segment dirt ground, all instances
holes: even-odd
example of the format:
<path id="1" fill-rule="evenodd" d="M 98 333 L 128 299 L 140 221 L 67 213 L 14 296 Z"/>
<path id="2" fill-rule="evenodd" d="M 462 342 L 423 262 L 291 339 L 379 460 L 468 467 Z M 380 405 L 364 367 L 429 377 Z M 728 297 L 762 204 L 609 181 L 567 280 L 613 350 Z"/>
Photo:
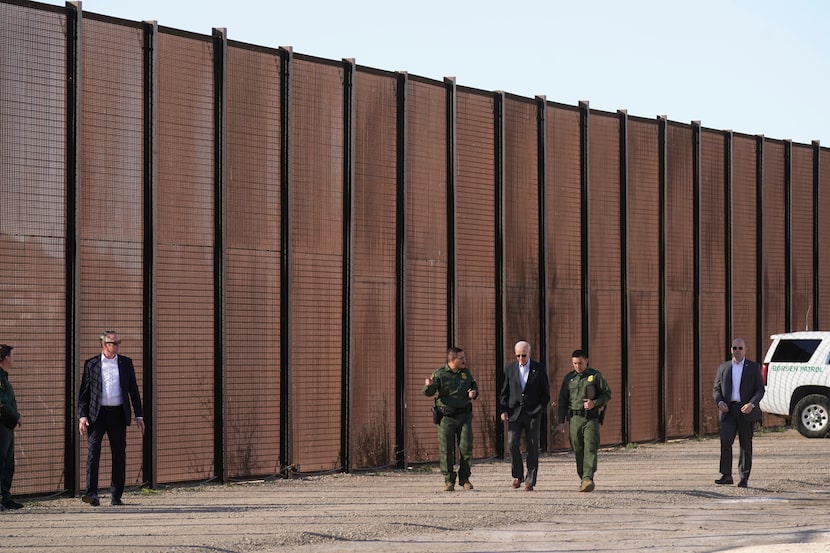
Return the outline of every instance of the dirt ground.
<path id="1" fill-rule="evenodd" d="M 572 453 L 543 454 L 536 491 L 512 490 L 509 463 L 500 460 L 476 462 L 471 479 L 475 490 L 444 492 L 441 473 L 433 466 L 366 474 L 337 474 L 276 481 L 203 486 L 124 494 L 125 506 L 113 508 L 105 496 L 100 507 L 90 507 L 77 498 L 29 500 L 23 510 L 1 512 L 0 547 L 4 552 L 384 552 L 516 552 L 635 551 L 812 553 L 830 551 L 830 440 L 808 440 L 791 430 L 755 434 L 755 462 L 749 489 L 715 485 L 719 451 L 717 438 L 601 450 L 594 493 L 579 493 Z"/>

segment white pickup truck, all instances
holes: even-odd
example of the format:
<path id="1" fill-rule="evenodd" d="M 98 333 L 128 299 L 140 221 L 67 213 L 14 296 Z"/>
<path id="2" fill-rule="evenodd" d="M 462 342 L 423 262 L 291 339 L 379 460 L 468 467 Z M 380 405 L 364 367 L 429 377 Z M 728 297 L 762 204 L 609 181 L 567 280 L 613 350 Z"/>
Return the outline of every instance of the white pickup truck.
<path id="1" fill-rule="evenodd" d="M 803 331 L 771 335 L 772 342 L 766 354 L 762 367 L 762 371 L 767 391 L 759 404 L 763 412 L 784 416 L 790 419 L 793 426 L 805 437 L 827 437 L 830 433 L 830 332 L 820 331 Z"/>

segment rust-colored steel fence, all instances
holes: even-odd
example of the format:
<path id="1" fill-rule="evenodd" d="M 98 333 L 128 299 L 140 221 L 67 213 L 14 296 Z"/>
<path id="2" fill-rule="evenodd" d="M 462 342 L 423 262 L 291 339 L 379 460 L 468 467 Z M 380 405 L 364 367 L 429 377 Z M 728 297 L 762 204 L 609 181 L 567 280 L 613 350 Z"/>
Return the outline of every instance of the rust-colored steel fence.
<path id="1" fill-rule="evenodd" d="M 498 420 L 497 394 L 516 340 L 529 340 L 533 357 L 547 363 L 555 399 L 575 348 L 588 348 L 593 366 L 605 373 L 614 393 L 601 435 L 606 445 L 716 433 L 718 426 L 710 389 L 718 363 L 728 358 L 731 337 L 745 337 L 751 358 L 761 358 L 773 331 L 830 327 L 830 273 L 818 270 L 830 260 L 830 175 L 830 149 L 656 119 L 462 87 L 450 78 L 439 81 L 227 40 L 223 29 L 200 35 L 23 0 L 0 0 L 0 341 L 15 345 L 17 366 L 12 375 L 25 425 L 17 432 L 15 494 L 75 493 L 83 487 L 84 443 L 78 437 L 76 398 L 83 360 L 98 353 L 97 334 L 114 327 L 125 340 L 121 351 L 134 359 L 147 412 L 148 434 L 128 433 L 128 484 L 149 485 L 400 466 L 437 460 L 437 440 L 422 382 L 443 360 L 447 345 L 462 346 L 482 392 L 474 407 L 475 457 L 503 456 L 505 429 Z M 548 423 L 542 444 L 548 451 L 568 447 Z"/>

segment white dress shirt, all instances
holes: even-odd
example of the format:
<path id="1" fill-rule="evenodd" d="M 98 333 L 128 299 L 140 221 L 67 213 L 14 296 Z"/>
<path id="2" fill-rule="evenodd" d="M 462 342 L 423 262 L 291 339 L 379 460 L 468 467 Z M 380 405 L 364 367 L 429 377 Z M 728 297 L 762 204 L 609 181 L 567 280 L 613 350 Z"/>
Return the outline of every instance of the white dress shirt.
<path id="1" fill-rule="evenodd" d="M 102 393 L 101 406 L 115 406 L 122 405 L 123 401 L 120 384 L 117 355 L 113 359 L 108 359 L 102 354 L 101 359 L 102 381 Z"/>

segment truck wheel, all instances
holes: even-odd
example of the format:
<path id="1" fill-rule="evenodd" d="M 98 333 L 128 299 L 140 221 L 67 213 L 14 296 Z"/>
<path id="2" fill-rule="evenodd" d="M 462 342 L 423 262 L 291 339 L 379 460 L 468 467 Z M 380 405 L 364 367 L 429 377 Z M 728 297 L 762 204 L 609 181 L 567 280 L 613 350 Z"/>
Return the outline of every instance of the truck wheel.
<path id="1" fill-rule="evenodd" d="M 803 436 L 811 438 L 819 438 L 828 436 L 830 433 L 830 399 L 826 396 L 818 394 L 814 394 L 803 397 L 796 405 L 792 417 L 792 423 Z"/>

